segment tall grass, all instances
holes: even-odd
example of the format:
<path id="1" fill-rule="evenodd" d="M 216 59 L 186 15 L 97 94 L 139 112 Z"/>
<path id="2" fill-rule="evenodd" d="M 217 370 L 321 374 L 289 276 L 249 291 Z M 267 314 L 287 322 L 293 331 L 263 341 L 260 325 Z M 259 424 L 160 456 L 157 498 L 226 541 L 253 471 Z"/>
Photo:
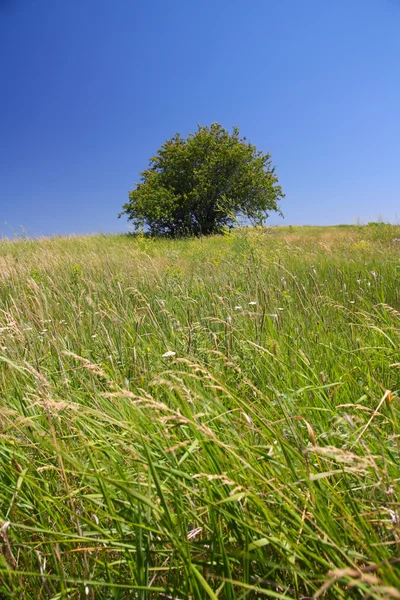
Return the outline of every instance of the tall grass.
<path id="1" fill-rule="evenodd" d="M 400 399 L 400 257 L 400 227 L 372 227 L 283 229 L 242 231 L 227 236 L 177 242 L 118 236 L 0 242 L 0 597 L 28 599 L 218 599 L 270 598 L 281 599 L 400 598 L 399 433 Z"/>

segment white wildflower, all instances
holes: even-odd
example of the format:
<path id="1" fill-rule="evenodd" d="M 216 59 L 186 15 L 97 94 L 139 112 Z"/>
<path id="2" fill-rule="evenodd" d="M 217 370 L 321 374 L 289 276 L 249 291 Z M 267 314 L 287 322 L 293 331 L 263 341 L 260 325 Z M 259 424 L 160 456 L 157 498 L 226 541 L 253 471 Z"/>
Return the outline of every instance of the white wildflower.
<path id="1" fill-rule="evenodd" d="M 253 306 L 257 304 L 257 302 L 255 301 L 250 301 L 248 304 L 251 306 Z"/>
<path id="2" fill-rule="evenodd" d="M 242 310 L 243 308 L 242 306 L 238 305 L 234 307 L 234 310 Z"/>
<path id="3" fill-rule="evenodd" d="M 162 358 L 166 358 L 173 357 L 176 355 L 176 352 L 172 351 L 168 351 L 162 355 Z"/>

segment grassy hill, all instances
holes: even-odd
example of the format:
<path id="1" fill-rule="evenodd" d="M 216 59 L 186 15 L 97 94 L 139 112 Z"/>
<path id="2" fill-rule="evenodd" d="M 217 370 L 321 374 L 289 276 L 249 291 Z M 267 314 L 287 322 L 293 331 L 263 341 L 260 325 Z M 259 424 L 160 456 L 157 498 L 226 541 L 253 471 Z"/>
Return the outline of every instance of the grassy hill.
<path id="1" fill-rule="evenodd" d="M 284 599 L 400 598 L 400 430 L 400 241 L 400 226 L 374 225 L 362 227 L 243 229 L 223 237 L 176 241 L 120 236 L 100 236 L 0 242 L 0 598 L 43 599 Z"/>

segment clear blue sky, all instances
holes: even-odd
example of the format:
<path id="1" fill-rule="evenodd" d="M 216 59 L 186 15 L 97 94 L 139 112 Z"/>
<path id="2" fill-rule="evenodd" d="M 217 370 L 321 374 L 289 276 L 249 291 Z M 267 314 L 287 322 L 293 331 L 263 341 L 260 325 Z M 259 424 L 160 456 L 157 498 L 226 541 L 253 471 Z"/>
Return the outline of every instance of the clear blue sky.
<path id="1" fill-rule="evenodd" d="M 257 147 L 270 150 L 286 195 L 282 205 L 286 224 L 329 224 L 382 219 L 400 220 L 400 0 L 110 0 L 0 0 L 0 236 L 8 234 L 22 225 L 33 235 L 128 231 L 127 221 L 116 217 L 140 171 L 147 167 L 148 159 L 166 139 L 178 131 L 184 135 L 216 120 L 228 128 L 235 124 Z"/>

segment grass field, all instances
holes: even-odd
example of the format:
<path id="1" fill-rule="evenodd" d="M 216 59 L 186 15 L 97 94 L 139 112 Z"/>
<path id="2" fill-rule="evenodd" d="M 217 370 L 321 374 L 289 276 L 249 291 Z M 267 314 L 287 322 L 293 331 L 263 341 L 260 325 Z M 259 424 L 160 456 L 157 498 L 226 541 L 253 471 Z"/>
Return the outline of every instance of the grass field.
<path id="1" fill-rule="evenodd" d="M 0 599 L 41 599 L 287 599 L 400 599 L 400 241 L 400 227 L 383 225 L 359 227 L 305 228 L 286 227 L 262 230 L 239 230 L 223 237 L 176 241 L 121 236 L 85 237 L 0 242 Z"/>

